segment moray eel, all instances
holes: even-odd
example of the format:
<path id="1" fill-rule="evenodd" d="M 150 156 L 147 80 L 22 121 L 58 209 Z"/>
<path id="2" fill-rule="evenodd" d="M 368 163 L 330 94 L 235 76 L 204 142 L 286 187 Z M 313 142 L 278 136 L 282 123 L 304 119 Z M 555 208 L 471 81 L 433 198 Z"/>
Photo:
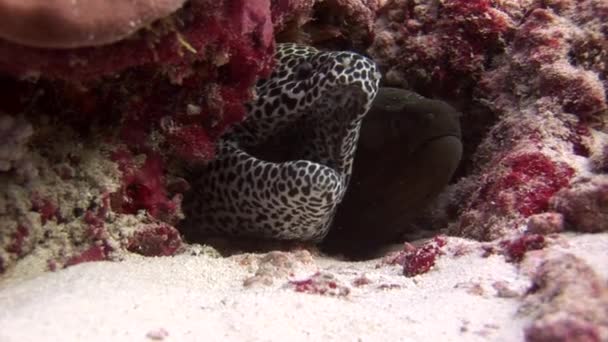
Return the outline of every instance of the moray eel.
<path id="1" fill-rule="evenodd" d="M 401 234 L 410 229 L 413 221 L 436 197 L 451 179 L 461 159 L 462 149 L 459 114 L 456 110 L 444 102 L 425 98 L 415 93 L 395 88 L 380 88 L 371 108 L 362 125 L 358 147 L 355 158 L 352 180 L 344 199 L 338 209 L 334 224 L 324 243 L 325 251 L 337 251 L 352 256 L 363 256 L 381 244 L 399 240 Z"/>
<path id="2" fill-rule="evenodd" d="M 279 44 L 276 55 L 276 66 L 270 77 L 256 83 L 257 99 L 248 104 L 246 120 L 234 126 L 219 142 L 217 158 L 197 172 L 197 180 L 182 202 L 186 216 L 181 229 L 191 236 L 225 235 L 272 239 L 323 242 L 323 247 L 351 254 L 359 253 L 395 238 L 409 228 L 409 223 L 447 185 L 459 162 L 462 152 L 457 111 L 443 102 L 429 99 L 401 89 L 378 87 L 380 76 L 374 63 L 365 57 L 349 52 L 322 52 L 313 48 L 291 44 Z"/>
<path id="3" fill-rule="evenodd" d="M 323 52 L 310 47 L 291 44 L 279 44 L 275 55 L 276 65 L 269 78 L 259 81 L 255 88 L 258 97 L 247 105 L 248 115 L 243 122 L 232 127 L 219 142 L 217 158 L 197 171 L 198 178 L 182 202 L 186 217 L 181 228 L 188 234 L 194 232 L 197 236 L 222 235 L 319 242 L 327 234 L 338 206 L 343 198 L 349 182 L 362 119 L 368 111 L 377 92 L 380 75 L 374 62 L 358 54 L 349 52 Z M 274 146 L 274 156 L 265 157 L 260 151 L 269 148 L 263 146 Z"/>

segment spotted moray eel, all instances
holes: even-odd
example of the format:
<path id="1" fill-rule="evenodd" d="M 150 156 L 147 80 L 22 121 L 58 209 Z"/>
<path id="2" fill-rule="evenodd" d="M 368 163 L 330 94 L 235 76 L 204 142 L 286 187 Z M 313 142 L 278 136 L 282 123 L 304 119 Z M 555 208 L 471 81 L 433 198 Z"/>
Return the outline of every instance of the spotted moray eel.
<path id="1" fill-rule="evenodd" d="M 243 236 L 284 240 L 320 241 L 327 233 L 339 204 L 343 198 L 351 177 L 353 161 L 362 120 L 370 108 L 379 86 L 380 75 L 374 62 L 367 58 L 353 52 L 324 52 L 311 47 L 292 44 L 279 44 L 275 55 L 276 65 L 271 75 L 255 84 L 257 98 L 247 105 L 248 115 L 243 122 L 234 126 L 224 136 L 218 146 L 218 157 L 200 170 L 191 191 L 184 200 L 185 228 L 209 235 Z M 254 152 L 270 142 L 276 146 L 289 146 L 280 161 L 262 157 Z"/>

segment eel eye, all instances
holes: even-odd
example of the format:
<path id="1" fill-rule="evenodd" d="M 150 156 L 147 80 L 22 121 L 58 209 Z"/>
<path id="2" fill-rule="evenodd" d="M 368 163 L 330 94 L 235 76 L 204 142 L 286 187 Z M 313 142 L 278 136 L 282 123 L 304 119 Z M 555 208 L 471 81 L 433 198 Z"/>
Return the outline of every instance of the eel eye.
<path id="1" fill-rule="evenodd" d="M 297 66 L 295 71 L 296 75 L 296 78 L 302 80 L 307 78 L 311 76 L 312 74 L 313 69 L 313 65 L 309 62 L 303 62 Z"/>

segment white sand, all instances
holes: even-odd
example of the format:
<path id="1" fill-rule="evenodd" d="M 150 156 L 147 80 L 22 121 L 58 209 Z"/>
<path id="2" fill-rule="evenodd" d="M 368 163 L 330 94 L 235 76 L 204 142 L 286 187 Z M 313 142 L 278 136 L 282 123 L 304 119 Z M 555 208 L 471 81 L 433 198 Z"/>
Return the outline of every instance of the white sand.
<path id="1" fill-rule="evenodd" d="M 312 263 L 303 263 L 293 258 L 293 253 L 284 254 L 294 260 L 293 276 L 277 276 L 271 285 L 257 284 L 247 288 L 242 283 L 257 270 L 257 261 L 249 265 L 243 261 L 257 260 L 256 256 L 237 256 L 229 258 L 213 258 L 205 255 L 158 258 L 133 258 L 117 263 L 105 262 L 87 263 L 22 281 L 12 279 L 0 283 L 0 342 L 53 341 L 151 341 L 155 338 L 167 341 L 521 341 L 528 318 L 517 313 L 520 298 L 501 298 L 491 284 L 501 281 L 518 294 L 523 294 L 530 281 L 519 272 L 516 265 L 505 262 L 498 254 L 483 259 L 477 251 L 456 258 L 450 253 L 441 257 L 431 272 L 412 278 L 401 276 L 401 267 L 385 265 L 377 268 L 378 260 L 359 263 L 343 262 L 317 256 Z M 316 271 L 335 275 L 338 283 L 350 287 L 350 295 L 339 297 L 301 293 L 286 285 L 292 279 L 302 279 Z M 569 251 L 579 251 L 593 260 L 605 260 L 608 233 L 569 238 Z M 357 287 L 351 282 L 364 274 L 371 280 L 369 284 Z M 450 238 L 448 246 L 468 242 Z M 398 284 L 400 288 L 378 289 L 383 285 Z M 602 269 L 599 273 L 606 276 L 608 270 Z"/>

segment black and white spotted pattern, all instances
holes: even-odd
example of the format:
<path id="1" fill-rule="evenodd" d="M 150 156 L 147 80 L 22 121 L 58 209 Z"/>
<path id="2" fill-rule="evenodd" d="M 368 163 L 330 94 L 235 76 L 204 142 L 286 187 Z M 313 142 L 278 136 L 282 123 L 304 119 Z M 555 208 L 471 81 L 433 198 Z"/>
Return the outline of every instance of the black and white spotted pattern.
<path id="1" fill-rule="evenodd" d="M 184 201 L 187 227 L 213 235 L 230 235 L 289 240 L 321 240 L 327 233 L 338 205 L 342 199 L 349 181 L 361 120 L 369 109 L 378 89 L 380 74 L 372 61 L 360 55 L 349 52 L 322 52 L 310 47 L 293 44 L 279 44 L 275 57 L 277 64 L 270 77 L 255 84 L 257 97 L 248 106 L 248 116 L 243 122 L 233 127 L 223 138 L 218 147 L 218 157 L 203 168 L 191 192 Z M 283 137 L 296 141 L 285 161 L 276 162 L 264 161 L 247 152 L 269 141 L 282 142 Z"/>

